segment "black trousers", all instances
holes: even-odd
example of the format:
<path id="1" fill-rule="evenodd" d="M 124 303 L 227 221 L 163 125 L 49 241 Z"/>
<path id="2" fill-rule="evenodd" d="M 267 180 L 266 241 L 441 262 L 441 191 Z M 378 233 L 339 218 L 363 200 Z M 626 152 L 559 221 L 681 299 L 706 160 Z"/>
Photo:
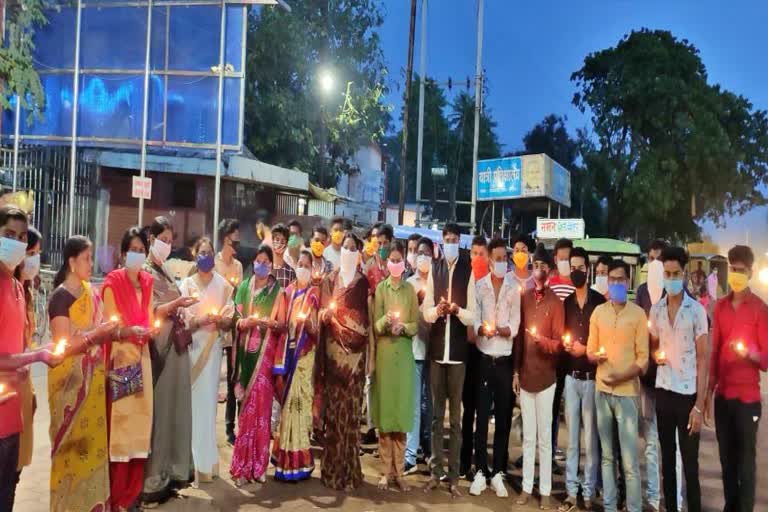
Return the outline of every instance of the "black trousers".
<path id="1" fill-rule="evenodd" d="M 474 439 L 475 447 L 475 466 L 478 471 L 482 471 L 487 478 L 499 473 L 505 473 L 506 469 L 511 419 L 510 408 L 514 403 L 512 388 L 513 365 L 511 356 L 494 359 L 488 356 L 481 355 L 477 367 L 477 375 L 475 391 L 475 402 L 477 409 L 477 421 Z M 492 468 L 488 466 L 488 432 L 490 412 L 492 404 L 494 408 L 495 428 L 493 444 L 493 464 Z"/>
<path id="2" fill-rule="evenodd" d="M 0 511 L 9 511 L 13 510 L 16 488 L 18 481 L 17 465 L 19 456 L 20 438 L 19 433 L 0 439 Z"/>
<path id="3" fill-rule="evenodd" d="M 475 344 L 470 344 L 467 360 L 465 377 L 462 398 L 463 409 L 461 426 L 462 434 L 462 442 L 459 471 L 461 475 L 466 475 L 469 471 L 471 467 L 473 459 L 474 437 L 474 429 L 476 410 L 476 392 L 475 394 L 480 353 Z"/>
<path id="4" fill-rule="evenodd" d="M 759 421 L 761 414 L 761 402 L 745 403 L 735 399 L 731 400 L 720 397 L 715 397 L 715 423 L 721 464 L 725 503 L 724 512 L 753 512 L 755 500 L 756 472 L 756 444 Z"/>
<path id="5" fill-rule="evenodd" d="M 225 415 L 226 433 L 227 435 L 234 434 L 238 408 L 234 390 L 235 384 L 233 376 L 234 372 L 233 347 L 227 347 L 224 349 L 227 362 L 227 395 Z"/>
<path id="6" fill-rule="evenodd" d="M 701 512 L 701 492 L 699 478 L 699 454 L 700 434 L 689 435 L 688 429 L 689 415 L 696 402 L 696 395 L 684 395 L 666 390 L 656 388 L 656 407 L 658 434 L 661 452 L 661 472 L 663 479 L 663 489 L 666 512 L 678 512 L 676 462 L 677 440 L 679 439 L 688 508 L 688 512 Z"/>

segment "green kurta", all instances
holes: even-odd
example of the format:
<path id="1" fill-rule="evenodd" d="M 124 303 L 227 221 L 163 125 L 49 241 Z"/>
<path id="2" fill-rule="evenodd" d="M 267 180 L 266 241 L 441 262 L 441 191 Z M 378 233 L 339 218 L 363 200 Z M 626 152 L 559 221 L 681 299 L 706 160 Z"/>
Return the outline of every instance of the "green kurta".
<path id="1" fill-rule="evenodd" d="M 411 431 L 414 419 L 414 403 L 415 365 L 412 348 L 412 340 L 418 329 L 418 301 L 416 292 L 412 285 L 403 280 L 395 287 L 389 277 L 378 285 L 375 294 L 374 316 L 376 339 L 376 361 L 371 402 L 374 423 L 382 433 Z M 405 331 L 399 336 L 393 336 L 386 324 L 386 316 L 388 312 L 398 312 Z"/>
<path id="2" fill-rule="evenodd" d="M 235 321 L 256 314 L 262 318 L 271 316 L 275 301 L 281 289 L 279 284 L 271 277 L 265 287 L 255 292 L 257 296 L 253 297 L 253 276 L 240 284 L 234 300 L 236 312 Z M 260 353 L 265 343 L 260 344 L 257 351 L 249 347 L 250 339 L 254 333 L 249 332 L 241 334 L 239 342 L 236 346 L 236 369 L 238 381 L 245 391 L 248 386 L 259 358 Z M 264 328 L 256 328 L 260 331 L 262 340 L 268 331 Z"/>

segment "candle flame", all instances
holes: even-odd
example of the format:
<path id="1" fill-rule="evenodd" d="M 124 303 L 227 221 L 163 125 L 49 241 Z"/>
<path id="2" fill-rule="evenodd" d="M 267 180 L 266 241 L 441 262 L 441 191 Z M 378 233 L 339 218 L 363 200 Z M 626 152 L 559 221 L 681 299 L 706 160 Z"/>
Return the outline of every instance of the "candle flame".
<path id="1" fill-rule="evenodd" d="M 651 320 L 648 320 L 647 323 L 647 327 L 650 329 L 652 325 L 652 324 Z"/>
<path id="2" fill-rule="evenodd" d="M 54 354 L 57 355 L 63 355 L 66 349 L 67 345 L 66 339 L 61 339 L 56 345 L 54 350 Z"/>
<path id="3" fill-rule="evenodd" d="M 110 321 L 113 322 L 117 322 L 119 321 L 119 317 L 117 315 L 113 315 L 110 317 Z"/>
<path id="4" fill-rule="evenodd" d="M 400 313 L 401 312 L 398 311 L 394 312 L 394 317 L 395 319 L 399 319 L 400 317 Z"/>
<path id="5" fill-rule="evenodd" d="M 736 347 L 737 351 L 742 352 L 744 352 L 746 347 L 742 341 L 739 341 L 736 345 Z"/>
<path id="6" fill-rule="evenodd" d="M 607 352 L 606 351 L 604 346 L 600 346 L 598 351 L 597 354 L 599 355 L 603 355 Z"/>
<path id="7" fill-rule="evenodd" d="M 567 347 L 568 346 L 571 344 L 571 338 L 570 334 L 565 334 L 564 337 L 564 343 Z"/>
<path id="8" fill-rule="evenodd" d="M 335 310 L 336 308 L 336 302 L 334 301 L 332 301 L 329 306 L 331 310 Z"/>
<path id="9" fill-rule="evenodd" d="M 213 308 L 211 312 L 211 314 L 215 316 L 216 315 L 218 314 L 218 310 L 215 308 Z"/>
<path id="10" fill-rule="evenodd" d="M 0 394 L 2 394 L 5 390 L 5 386 L 4 384 L 0 384 Z"/>
<path id="11" fill-rule="evenodd" d="M 156 321 L 155 319 L 154 326 L 156 328 L 160 328 L 161 324 L 160 320 L 158 318 Z"/>
<path id="12" fill-rule="evenodd" d="M 656 354 L 658 360 L 663 360 L 665 359 L 665 352 L 662 350 L 658 350 Z"/>
<path id="13" fill-rule="evenodd" d="M 535 335 L 537 331 L 535 326 L 534 326 L 532 327 L 531 327 L 529 332 L 533 335 Z"/>

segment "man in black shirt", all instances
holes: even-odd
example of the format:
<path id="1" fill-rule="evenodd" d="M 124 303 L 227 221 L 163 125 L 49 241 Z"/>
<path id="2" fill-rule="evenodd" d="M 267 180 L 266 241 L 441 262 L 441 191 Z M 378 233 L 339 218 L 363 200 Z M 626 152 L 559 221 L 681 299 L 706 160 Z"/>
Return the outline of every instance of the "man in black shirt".
<path id="1" fill-rule="evenodd" d="M 579 486 L 579 464 L 581 428 L 583 422 L 585 444 L 585 458 L 582 487 L 585 509 L 591 511 L 600 463 L 596 413 L 595 406 L 595 383 L 596 365 L 589 361 L 586 354 L 590 317 L 597 306 L 605 302 L 605 298 L 598 292 L 589 287 L 589 256 L 583 248 L 574 248 L 570 253 L 571 279 L 576 290 L 564 300 L 565 316 L 565 333 L 563 341 L 565 352 L 564 366 L 566 371 L 565 384 L 565 412 L 568 429 L 568 445 L 566 459 L 566 486 L 567 496 L 559 511 L 568 512 L 575 509 Z"/>

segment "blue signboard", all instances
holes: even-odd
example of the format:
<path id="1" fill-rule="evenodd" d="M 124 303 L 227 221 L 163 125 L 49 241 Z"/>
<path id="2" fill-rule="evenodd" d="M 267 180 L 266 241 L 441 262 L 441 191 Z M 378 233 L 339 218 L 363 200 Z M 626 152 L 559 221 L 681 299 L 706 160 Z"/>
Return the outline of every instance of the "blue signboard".
<path id="1" fill-rule="evenodd" d="M 498 159 L 478 161 L 477 182 L 477 200 L 481 201 L 519 198 L 522 194 L 522 157 L 511 157 Z"/>
<path id="2" fill-rule="evenodd" d="M 570 208 L 570 174 L 565 168 L 556 162 L 553 161 L 552 174 L 553 174 L 552 185 L 552 199 Z"/>

